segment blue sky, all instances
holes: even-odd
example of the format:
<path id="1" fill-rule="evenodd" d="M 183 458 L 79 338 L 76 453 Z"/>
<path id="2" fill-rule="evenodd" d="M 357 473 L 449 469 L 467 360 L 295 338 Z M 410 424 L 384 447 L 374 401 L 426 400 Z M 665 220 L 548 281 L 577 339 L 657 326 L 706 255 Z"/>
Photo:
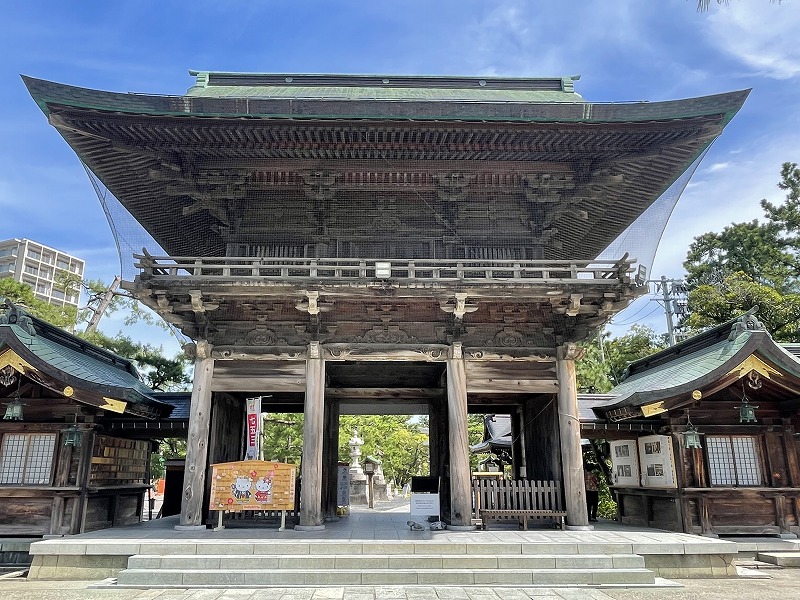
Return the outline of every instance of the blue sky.
<path id="1" fill-rule="evenodd" d="M 708 13 L 697 14 L 695 0 L 542 1 L 538 0 L 348 1 L 328 2 L 308 0 L 236 3 L 224 2 L 127 1 L 70 3 L 46 1 L 7 3 L 0 29 L 0 208 L 0 238 L 27 237 L 86 259 L 88 277 L 110 281 L 119 269 L 113 238 L 95 194 L 76 156 L 45 119 L 22 85 L 20 74 L 91 88 L 123 92 L 182 94 L 193 84 L 187 69 L 264 72 L 351 73 L 531 76 L 582 75 L 575 90 L 589 101 L 666 100 L 754 88 L 745 106 L 708 153 L 677 206 L 660 245 L 651 275 L 678 278 L 684 274 L 681 264 L 692 237 L 760 216 L 759 199 L 780 200 L 783 196 L 776 186 L 783 161 L 800 162 L 800 46 L 796 41 L 800 25 L 800 2 L 786 0 L 777 5 L 764 0 L 732 0 L 729 7 L 713 5 Z M 623 332 L 633 322 L 647 323 L 659 331 L 665 330 L 663 311 L 646 297 L 615 318 L 614 333 Z M 169 352 L 178 347 L 163 336 L 150 332 L 140 334 L 164 341 Z M 113 335 L 122 325 L 113 318 L 103 325 Z"/>

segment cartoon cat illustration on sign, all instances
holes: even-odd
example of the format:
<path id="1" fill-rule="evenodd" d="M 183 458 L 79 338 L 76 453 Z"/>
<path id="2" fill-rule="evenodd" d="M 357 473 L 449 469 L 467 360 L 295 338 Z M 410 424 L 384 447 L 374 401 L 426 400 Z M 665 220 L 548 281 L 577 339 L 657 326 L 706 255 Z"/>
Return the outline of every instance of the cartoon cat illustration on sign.
<path id="1" fill-rule="evenodd" d="M 271 477 L 265 476 L 258 479 L 255 484 L 256 487 L 255 500 L 261 503 L 267 503 L 271 501 L 273 481 Z"/>
<path id="2" fill-rule="evenodd" d="M 234 497 L 240 500 L 248 500 L 251 496 L 251 488 L 253 480 L 251 478 L 243 476 L 238 476 L 231 485 L 231 490 Z"/>

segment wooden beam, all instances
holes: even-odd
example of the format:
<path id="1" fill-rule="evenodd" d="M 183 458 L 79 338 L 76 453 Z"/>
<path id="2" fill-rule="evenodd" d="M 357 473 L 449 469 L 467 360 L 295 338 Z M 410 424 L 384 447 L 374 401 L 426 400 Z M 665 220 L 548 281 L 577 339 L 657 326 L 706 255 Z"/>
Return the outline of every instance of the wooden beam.
<path id="1" fill-rule="evenodd" d="M 441 398 L 445 397 L 445 390 L 440 388 L 368 388 L 326 388 L 326 398 L 332 399 L 351 400 L 365 400 L 382 399 L 389 400 L 393 399 L 408 400 L 427 400 Z"/>

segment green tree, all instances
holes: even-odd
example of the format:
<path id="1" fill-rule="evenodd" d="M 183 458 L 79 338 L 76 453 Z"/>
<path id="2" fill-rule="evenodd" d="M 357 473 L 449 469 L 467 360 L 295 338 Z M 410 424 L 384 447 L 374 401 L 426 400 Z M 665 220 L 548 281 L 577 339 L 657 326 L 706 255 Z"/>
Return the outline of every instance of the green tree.
<path id="1" fill-rule="evenodd" d="M 60 306 L 52 305 L 36 298 L 32 289 L 29 285 L 15 281 L 9 277 L 0 279 L 0 298 L 5 298 L 22 307 L 31 314 L 60 328 L 71 329 L 75 327 L 77 314 L 77 310 L 71 306 Z"/>
<path id="2" fill-rule="evenodd" d="M 178 391 L 187 389 L 191 379 L 187 372 L 189 362 L 182 352 L 170 359 L 164 356 L 162 347 L 134 341 L 133 339 L 120 333 L 112 337 L 97 331 L 87 334 L 79 334 L 88 341 L 134 362 L 145 383 L 154 390 L 161 391 Z"/>
<path id="3" fill-rule="evenodd" d="M 429 465 L 427 444 L 428 436 L 421 432 L 422 424 L 407 415 L 381 415 L 349 416 L 340 417 L 339 460 L 349 460 L 349 449 L 348 442 L 356 429 L 364 444 L 361 449 L 362 455 L 380 457 L 385 478 L 389 481 L 393 480 L 399 485 L 406 483 L 412 475 L 427 474 Z"/>
<path id="4" fill-rule="evenodd" d="M 650 355 L 666 347 L 664 339 L 647 326 L 635 325 L 625 335 L 613 338 L 606 332 L 599 332 L 595 340 L 581 344 L 586 350 L 583 358 L 576 363 L 576 372 L 579 390 L 586 393 L 605 393 L 621 381 L 626 367 L 632 362 Z"/>
<path id="5" fill-rule="evenodd" d="M 786 198 L 781 204 L 773 204 L 765 200 L 760 201 L 766 220 L 735 224 L 725 228 L 719 233 L 710 232 L 696 238 L 689 248 L 684 266 L 687 274 L 688 302 L 689 314 L 681 326 L 690 331 L 705 328 L 724 322 L 758 305 L 758 318 L 778 341 L 796 341 L 800 333 L 797 323 L 800 318 L 800 170 L 795 163 L 783 163 L 778 187 L 787 192 Z"/>
<path id="6" fill-rule="evenodd" d="M 186 440 L 178 438 L 167 438 L 160 441 L 157 450 L 150 455 L 151 478 L 153 480 L 163 478 L 165 473 L 166 460 L 185 458 L 186 454 Z"/>
<path id="7" fill-rule="evenodd" d="M 267 413 L 262 422 L 262 447 L 264 459 L 299 465 L 302 454 L 303 413 Z"/>

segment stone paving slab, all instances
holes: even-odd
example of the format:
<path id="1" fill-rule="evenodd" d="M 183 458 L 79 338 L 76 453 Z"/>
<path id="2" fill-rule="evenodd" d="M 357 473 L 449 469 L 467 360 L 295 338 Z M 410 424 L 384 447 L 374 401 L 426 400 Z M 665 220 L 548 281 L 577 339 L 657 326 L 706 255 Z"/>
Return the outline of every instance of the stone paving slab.
<path id="1" fill-rule="evenodd" d="M 784 567 L 800 567 L 800 552 L 759 552 L 757 556 L 759 560 L 776 565 Z"/>

